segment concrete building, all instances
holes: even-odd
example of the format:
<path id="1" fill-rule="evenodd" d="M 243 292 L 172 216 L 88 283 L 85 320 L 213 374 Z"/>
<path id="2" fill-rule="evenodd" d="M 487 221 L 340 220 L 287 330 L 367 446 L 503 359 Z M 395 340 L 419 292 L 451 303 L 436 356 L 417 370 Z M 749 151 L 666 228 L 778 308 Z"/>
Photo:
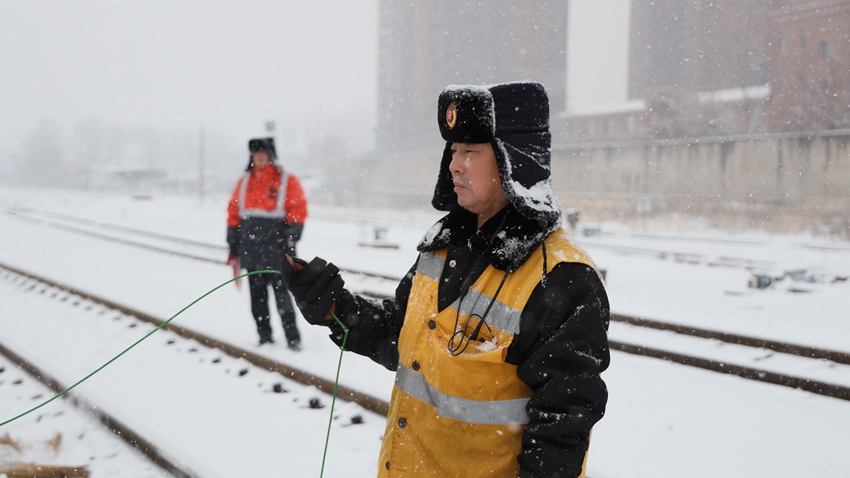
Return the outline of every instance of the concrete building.
<path id="1" fill-rule="evenodd" d="M 558 144 L 597 143 L 761 133 L 768 131 L 763 109 L 770 92 L 769 73 L 770 10 L 784 4 L 782 0 L 757 1 L 753 0 L 632 0 L 631 5 L 631 27 L 629 48 L 628 101 L 622 108 L 603 111 L 584 111 L 579 114 L 561 115 L 553 123 Z"/>
<path id="2" fill-rule="evenodd" d="M 773 90 L 768 106 L 769 130 L 779 132 L 828 130 L 850 128 L 850 0 L 807 1 L 792 2 L 772 14 L 771 86 Z"/>
<path id="3" fill-rule="evenodd" d="M 678 92 L 702 92 L 735 89 L 767 84 L 769 72 L 769 10 L 779 5 L 779 1 L 747 0 L 632 0 L 631 8 L 630 62 L 628 95 L 630 99 L 649 99 L 662 94 L 669 96 Z"/>
<path id="4" fill-rule="evenodd" d="M 632 100 L 613 109 L 560 115 L 552 120 L 553 137 L 559 145 L 577 143 L 595 143 L 660 140 L 675 138 L 700 137 L 716 137 L 732 135 L 766 133 L 767 127 L 764 109 L 770 97 L 770 85 L 758 85 L 749 87 L 683 94 L 658 94 L 647 100 Z"/>
<path id="5" fill-rule="evenodd" d="M 439 135 L 436 125 L 436 98 L 444 87 L 451 84 L 482 84 L 529 79 L 534 79 L 543 83 L 549 92 L 552 112 L 565 110 L 567 62 L 566 53 L 567 1 L 541 0 L 487 0 L 433 0 L 425 2 L 410 0 L 381 0 L 379 6 L 379 50 L 377 143 L 381 151 L 389 151 L 393 154 L 417 154 L 421 151 L 433 151 L 434 145 L 439 143 Z"/>
<path id="6" fill-rule="evenodd" d="M 657 140 L 693 137 L 715 137 L 786 132 L 804 132 L 850 128 L 850 0 L 695 1 L 683 2 L 672 0 L 635 0 L 632 4 L 632 24 L 629 79 L 629 94 L 632 99 L 620 109 L 559 116 L 554 123 L 561 144 Z"/>
<path id="7" fill-rule="evenodd" d="M 581 210 L 582 221 L 647 221 L 663 227 L 717 227 L 781 232 L 802 231 L 850 238 L 850 56 L 850 0 L 701 0 L 682 2 L 671 0 L 633 0 L 630 100 L 612 109 L 566 113 L 566 46 L 567 2 L 482 2 L 437 0 L 421 3 L 381 0 L 379 156 L 359 164 L 360 175 L 335 182 L 347 184 L 345 205 L 354 200 L 365 206 L 421 206 L 429 201 L 439 165 L 435 157 L 440 143 L 434 117 L 436 96 L 446 84 L 491 82 L 529 78 L 542 79 L 551 95 L 553 187 L 563 206 Z M 476 18 L 475 24 L 467 27 L 462 18 Z"/>

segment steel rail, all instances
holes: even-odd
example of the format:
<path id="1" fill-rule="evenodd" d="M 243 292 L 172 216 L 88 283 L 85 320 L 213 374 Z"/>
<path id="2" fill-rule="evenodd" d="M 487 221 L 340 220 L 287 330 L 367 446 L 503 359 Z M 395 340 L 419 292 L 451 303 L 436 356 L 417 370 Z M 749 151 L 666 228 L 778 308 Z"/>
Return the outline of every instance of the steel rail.
<path id="1" fill-rule="evenodd" d="M 48 220 L 28 216 L 20 212 L 6 209 L 5 213 L 17 219 L 45 226 L 59 229 L 99 239 L 118 243 L 165 254 L 214 264 L 227 265 L 226 260 L 215 259 L 172 250 L 144 243 L 116 237 Z M 194 241 L 184 241 L 178 238 L 161 234 L 150 234 L 142 231 L 125 228 L 125 232 L 132 231 L 137 234 L 205 248 L 216 248 L 224 252 L 227 248 Z M 340 271 L 363 276 L 398 282 L 398 278 L 384 274 L 341 268 Z M 84 219 L 78 222 L 89 222 Z"/>
<path id="2" fill-rule="evenodd" d="M 150 237 L 166 241 L 219 251 L 226 251 L 226 247 L 198 241 L 184 239 L 169 235 L 147 231 L 130 227 L 94 221 L 54 212 L 49 211 L 39 210 L 38 212 L 43 215 L 104 229 L 111 230 Z"/>
<path id="3" fill-rule="evenodd" d="M 850 365 L 850 354 L 844 352 L 753 337 L 701 328 L 618 314 L 611 314 L 611 320 L 636 326 L 677 333 L 677 334 L 721 341 L 726 343 L 770 350 L 777 352 L 810 358 L 827 360 L 846 365 Z"/>
<path id="4" fill-rule="evenodd" d="M 147 440 L 125 424 L 99 407 L 72 392 L 68 392 L 62 397 L 68 399 L 72 405 L 95 418 L 123 441 L 136 449 L 153 463 L 174 476 L 180 478 L 198 478 L 202 476 L 191 469 L 177 459 L 170 456 L 151 442 Z M 0 354 L 56 393 L 61 393 L 68 387 L 0 342 Z"/>
<path id="5" fill-rule="evenodd" d="M 780 353 L 815 359 L 827 360 L 841 364 L 850 365 L 850 353 L 724 332 L 620 314 L 611 314 L 611 320 L 636 326 L 739 345 L 769 350 Z M 106 240 L 116 241 L 133 246 L 142 247 L 171 255 L 221 264 L 224 262 L 160 248 L 87 231 L 70 226 L 52 223 L 54 226 Z M 774 383 L 804 389 L 809 386 L 797 386 L 801 380 L 808 383 L 819 384 L 818 382 L 756 369 L 747 369 L 755 372 L 739 372 L 734 374 L 748 378 Z M 623 344 L 623 352 L 632 353 L 636 350 L 645 350 L 648 352 L 636 354 L 660 358 L 678 356 L 673 353 L 660 354 L 649 348 L 637 345 Z M 813 387 L 829 393 L 821 393 L 836 398 L 847 397 L 838 385 L 821 384 Z M 339 269 L 344 272 L 396 282 L 400 280 L 396 277 L 343 268 Z M 733 368 L 727 364 L 723 367 L 708 365 L 701 367 L 724 373 L 732 373 Z M 52 225 L 49 221 L 33 219 L 7 210 L 6 212 L 22 219 Z M 388 298 L 384 294 L 370 291 L 363 294 L 376 299 Z M 699 359 L 693 358 L 692 363 L 706 365 Z M 377 407 L 383 410 L 387 405 L 383 403 Z M 688 365 L 680 360 L 668 360 Z M 115 308 L 124 307 L 119 304 L 115 304 Z M 186 334 L 198 334 L 188 330 Z M 259 356 L 258 360 L 268 360 Z M 376 410 L 363 405 L 366 409 Z M 129 315 L 138 315 L 137 311 Z M 769 379 L 761 380 L 761 376 Z"/>
<path id="6" fill-rule="evenodd" d="M 790 388 L 802 390 L 824 396 L 850 401 L 850 387 L 833 384 L 742 366 L 715 361 L 633 344 L 616 341 L 608 341 L 611 349 L 631 354 L 660 359 L 670 362 L 736 376 L 746 379 L 778 385 Z"/>
<path id="7" fill-rule="evenodd" d="M 119 238 L 84 229 L 43 219 L 31 217 L 20 213 L 20 212 L 5 210 L 7 214 L 20 220 L 26 221 L 37 224 L 100 239 L 149 250 L 174 256 L 178 256 L 209 263 L 220 264 L 226 264 L 225 260 L 217 260 L 191 254 L 179 252 L 160 247 L 126 239 Z"/>
<path id="8" fill-rule="evenodd" d="M 619 341 L 609 341 L 610 349 L 626 353 L 659 359 L 674 363 L 737 376 L 747 379 L 801 390 L 833 398 L 850 401 L 850 387 L 843 386 L 789 375 L 716 361 Z M 333 393 L 334 383 L 318 377 L 294 367 L 283 364 L 189 329 L 169 323 L 164 327 L 186 338 L 195 340 L 209 347 L 218 349 L 231 356 L 244 359 L 255 365 L 282 375 L 304 384 L 315 386 L 325 393 Z M 162 320 L 125 306 L 52 280 L 0 263 L 0 267 L 11 272 L 121 312 L 157 326 L 161 324 Z M 359 404 L 369 410 L 386 416 L 390 405 L 383 400 L 345 386 L 337 386 L 338 395 L 341 399 Z"/>
<path id="9" fill-rule="evenodd" d="M 163 328 L 171 331 L 185 338 L 194 340 L 208 347 L 218 349 L 230 356 L 243 359 L 254 365 L 269 371 L 275 372 L 305 385 L 311 385 L 328 394 L 334 394 L 334 382 L 321 378 L 292 366 L 281 363 L 190 329 L 169 322 Z M 166 321 L 110 300 L 53 280 L 39 276 L 0 262 L 0 268 L 5 269 L 13 273 L 44 284 L 54 288 L 104 306 L 158 327 Z M 381 414 L 386 415 L 390 405 L 385 401 L 343 385 L 338 385 L 337 390 L 337 396 L 344 400 L 356 403 L 368 410 Z"/>

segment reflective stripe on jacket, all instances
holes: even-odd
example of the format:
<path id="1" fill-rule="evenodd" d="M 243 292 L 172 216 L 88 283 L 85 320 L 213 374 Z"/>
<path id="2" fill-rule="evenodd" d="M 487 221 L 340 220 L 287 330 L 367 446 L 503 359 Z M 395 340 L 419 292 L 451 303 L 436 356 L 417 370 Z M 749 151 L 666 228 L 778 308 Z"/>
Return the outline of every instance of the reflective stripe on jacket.
<path id="1" fill-rule="evenodd" d="M 445 264 L 446 250 L 420 254 L 398 343 L 399 361 L 379 463 L 379 477 L 416 477 L 451 476 L 501 478 L 515 478 L 519 472 L 517 457 L 521 449 L 521 437 L 528 419 L 525 408 L 532 391 L 517 377 L 517 366 L 505 362 L 506 351 L 520 328 L 520 316 L 534 288 L 540 283 L 545 268 L 547 273 L 560 262 L 576 262 L 594 266 L 587 254 L 571 244 L 562 228 L 545 239 L 545 249 L 540 246 L 520 268 L 509 274 L 490 266 L 455 303 L 439 312 L 437 305 L 438 284 Z M 467 340 L 477 330 L 476 340 Z"/>
<path id="2" fill-rule="evenodd" d="M 303 224 L 307 216 L 307 205 L 305 195 L 297 176 L 286 173 L 277 165 L 271 164 L 260 170 L 249 172 L 242 177 L 233 192 L 228 209 L 228 218 L 227 225 L 231 227 L 238 227 L 242 219 L 250 217 L 260 217 L 282 219 L 286 222 L 291 223 Z"/>
<path id="3" fill-rule="evenodd" d="M 295 175 L 286 174 L 278 165 L 270 164 L 263 168 L 247 173 L 238 183 L 233 192 L 228 208 L 228 227 L 237 227 L 239 265 L 246 270 L 280 269 L 285 254 L 295 255 L 295 245 L 300 237 L 301 229 L 307 216 L 307 203 L 302 187 Z"/>
<path id="4" fill-rule="evenodd" d="M 251 173 L 246 174 L 240 184 L 238 204 L 240 220 L 249 217 L 262 217 L 280 219 L 285 219 L 286 215 L 285 200 L 287 196 L 289 177 L 289 173 L 283 172 L 278 181 L 279 182 L 276 200 L 276 203 L 272 209 L 264 209 L 252 207 L 245 207 L 246 194 L 250 181 Z M 273 189 L 275 185 L 271 184 L 268 189 Z M 271 199 L 275 199 L 272 195 Z"/>

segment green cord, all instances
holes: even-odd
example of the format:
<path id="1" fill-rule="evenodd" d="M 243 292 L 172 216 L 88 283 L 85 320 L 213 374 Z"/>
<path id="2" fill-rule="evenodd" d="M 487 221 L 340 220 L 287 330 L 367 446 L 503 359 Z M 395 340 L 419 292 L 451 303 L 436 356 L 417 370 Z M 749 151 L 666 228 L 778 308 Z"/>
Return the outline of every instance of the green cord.
<path id="1" fill-rule="evenodd" d="M 337 392 L 340 371 L 344 351 L 349 332 L 349 330 L 337 316 L 333 311 L 329 311 L 333 318 L 342 328 L 344 332 L 343 340 L 340 349 L 340 355 L 334 385 L 329 421 L 324 450 L 323 455 L 322 465 L 320 473 L 320 478 L 322 478 L 324 470 L 327 451 L 332 422 L 333 420 L 333 414 Z"/>
<path id="2" fill-rule="evenodd" d="M 272 273 L 282 275 L 281 271 L 277 270 L 261 270 L 247 273 L 233 278 L 221 284 L 202 295 L 134 343 L 104 364 L 80 380 L 51 398 L 36 406 L 12 418 L 0 423 L 0 428 L 23 417 L 37 410 L 69 392 L 91 377 L 96 374 L 157 331 L 169 323 L 178 316 L 198 302 L 222 287 L 243 277 L 259 274 Z M 323 474 L 332 421 L 335 402 L 337 395 L 338 383 L 343 354 L 349 331 L 348 329 L 333 312 L 330 312 L 334 319 L 344 329 L 344 335 L 342 345 L 340 351 L 340 356 L 334 384 L 328 429 L 327 433 L 320 478 Z"/>
<path id="3" fill-rule="evenodd" d="M 223 283 L 204 294 L 185 307 L 134 343 L 104 364 L 77 382 L 46 401 L 15 417 L 0 423 L 0 427 L 4 426 L 37 410 L 69 392 L 113 362 L 167 324 L 182 313 L 207 296 L 229 283 L 237 280 L 243 277 L 263 273 L 274 273 L 281 274 L 281 271 L 265 270 L 260 271 L 253 271 L 231 279 Z"/>

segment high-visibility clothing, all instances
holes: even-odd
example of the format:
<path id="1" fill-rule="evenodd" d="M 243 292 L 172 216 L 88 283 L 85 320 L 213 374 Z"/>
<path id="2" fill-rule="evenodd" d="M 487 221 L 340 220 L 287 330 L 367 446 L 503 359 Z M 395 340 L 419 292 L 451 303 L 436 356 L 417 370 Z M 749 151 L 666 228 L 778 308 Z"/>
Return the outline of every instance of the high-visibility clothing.
<path id="1" fill-rule="evenodd" d="M 295 255 L 296 244 L 300 239 L 303 224 L 307 217 L 307 202 L 301 184 L 295 175 L 289 174 L 275 164 L 270 164 L 261 169 L 255 169 L 245 174 L 236 185 L 228 207 L 228 227 L 236 230 L 234 236 L 241 267 L 248 270 L 277 269 L 281 267 L 285 254 Z"/>
<path id="2" fill-rule="evenodd" d="M 246 173 L 240 180 L 234 190 L 229 204 L 227 225 L 231 227 L 239 226 L 242 219 L 249 217 L 264 217 L 282 219 L 288 223 L 303 224 L 307 217 L 307 203 L 301 183 L 295 175 L 287 173 L 281 168 L 274 164 L 270 164 L 263 168 Z"/>
<path id="3" fill-rule="evenodd" d="M 379 463 L 379 477 L 424 477 L 443 476 L 503 478 L 516 478 L 519 473 L 518 455 L 522 447 L 521 440 L 528 418 L 525 407 L 533 392 L 517 377 L 517 366 L 504 361 L 509 347 L 520 328 L 520 317 L 532 292 L 540 284 L 544 269 L 549 273 L 558 263 L 573 262 L 594 266 L 589 256 L 571 244 L 563 229 L 558 229 L 547 238 L 516 271 L 510 273 L 488 266 L 464 295 L 440 312 L 437 305 L 439 281 L 446 263 L 446 249 L 422 253 L 418 262 L 398 343 L 398 366 Z"/>

